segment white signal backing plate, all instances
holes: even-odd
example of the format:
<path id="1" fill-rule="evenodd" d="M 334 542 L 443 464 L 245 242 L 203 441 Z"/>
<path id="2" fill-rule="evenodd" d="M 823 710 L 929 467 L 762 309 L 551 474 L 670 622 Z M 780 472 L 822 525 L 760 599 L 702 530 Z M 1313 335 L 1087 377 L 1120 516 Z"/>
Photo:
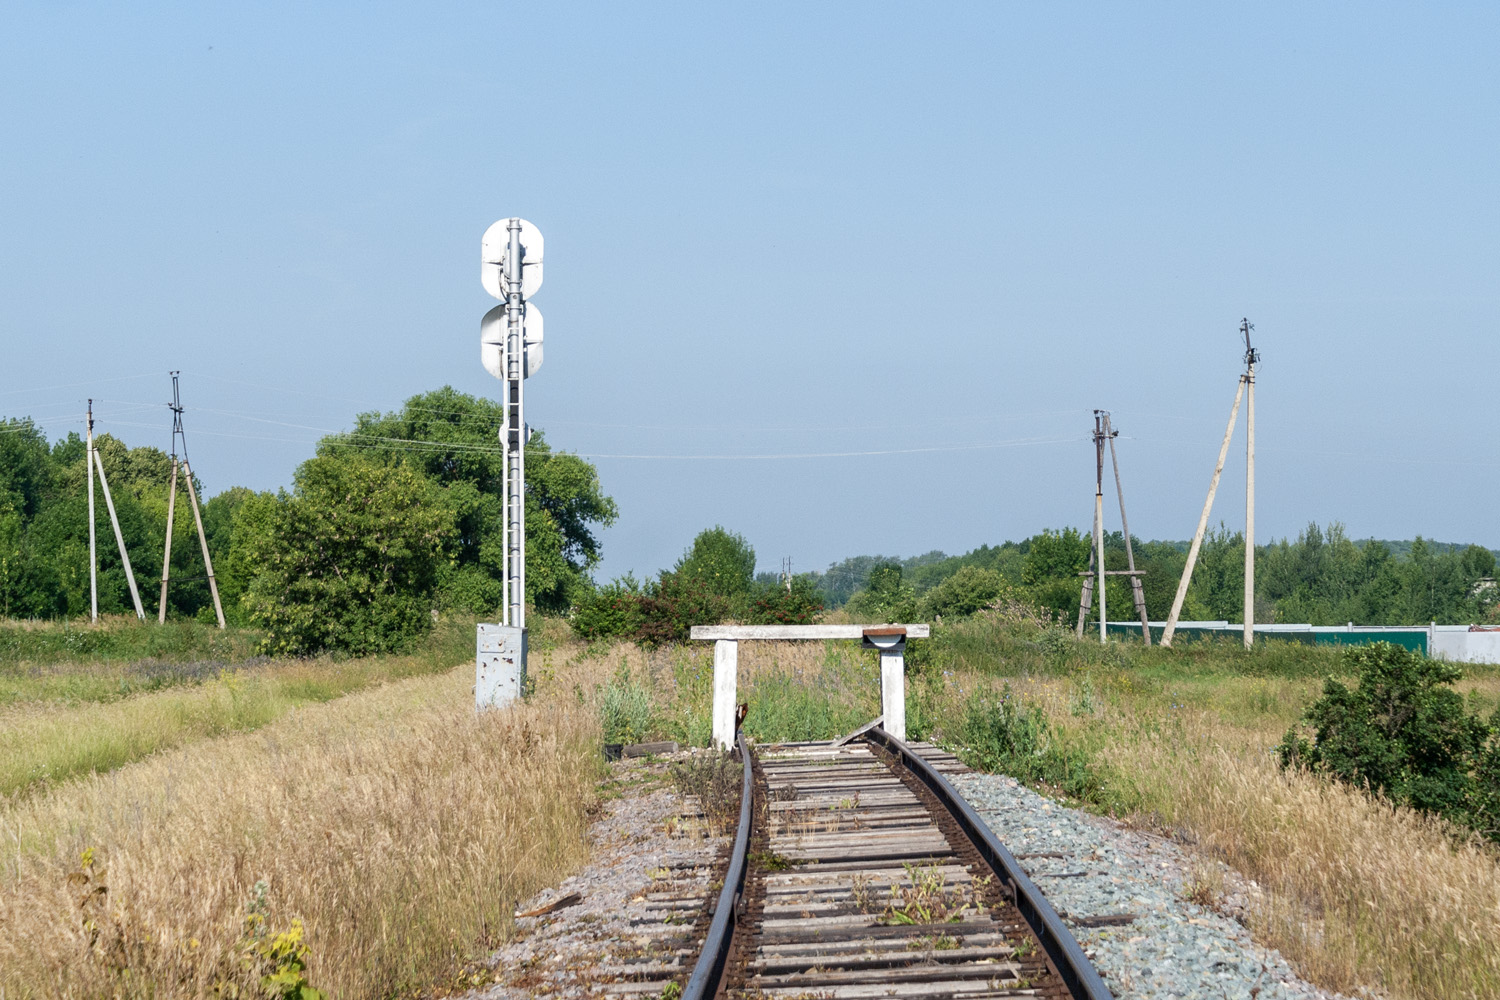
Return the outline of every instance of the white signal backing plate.
<path id="1" fill-rule="evenodd" d="M 501 219 L 488 228 L 482 237 L 481 260 L 481 281 L 485 290 L 495 298 L 504 300 L 506 296 L 504 273 L 509 244 L 509 219 Z M 520 220 L 520 238 L 522 249 L 522 293 L 527 299 L 540 288 L 543 280 L 543 262 L 544 240 L 536 226 L 525 220 Z"/>
<path id="2" fill-rule="evenodd" d="M 506 379 L 505 354 L 508 332 L 508 308 L 502 303 L 488 311 L 481 321 L 481 361 L 486 370 L 497 379 Z M 522 328 L 524 348 L 523 378 L 527 378 L 541 366 L 543 358 L 544 321 L 540 311 L 533 303 L 525 303 Z"/>

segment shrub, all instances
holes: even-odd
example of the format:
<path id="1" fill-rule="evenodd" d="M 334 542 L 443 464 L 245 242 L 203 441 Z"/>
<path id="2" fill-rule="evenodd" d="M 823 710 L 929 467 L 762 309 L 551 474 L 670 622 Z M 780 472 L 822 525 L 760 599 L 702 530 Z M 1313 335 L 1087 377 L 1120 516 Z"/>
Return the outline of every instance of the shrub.
<path id="1" fill-rule="evenodd" d="M 631 575 L 616 580 L 587 594 L 576 606 L 570 621 L 573 628 L 580 637 L 590 641 L 602 639 L 634 639 L 645 620 L 645 609 L 639 585 Z"/>
<path id="2" fill-rule="evenodd" d="M 1500 811 L 1500 742 L 1492 738 L 1492 726 L 1466 711 L 1462 697 L 1450 686 L 1462 677 L 1460 669 L 1387 642 L 1344 650 L 1344 661 L 1358 673 L 1358 686 L 1352 690 L 1333 678 L 1325 681 L 1323 695 L 1307 709 L 1303 720 L 1314 729 L 1311 741 L 1294 727 L 1277 747 L 1281 767 L 1303 766 L 1368 789 L 1395 802 L 1472 826 L 1500 841 L 1495 825 Z"/>
<path id="3" fill-rule="evenodd" d="M 845 606 L 852 618 L 886 622 L 910 622 L 917 616 L 917 600 L 913 586 L 903 582 L 901 565 L 893 561 L 885 561 L 877 564 L 871 569 L 866 587 L 854 595 Z"/>
<path id="4" fill-rule="evenodd" d="M 770 585 L 751 601 L 747 616 L 748 622 L 752 624 L 810 624 L 816 622 L 823 609 L 823 605 L 809 576 L 794 577 L 789 588 L 778 585 Z"/>
<path id="5" fill-rule="evenodd" d="M 996 570 L 975 566 L 963 566 L 952 575 L 928 592 L 923 602 L 923 607 L 927 615 L 948 618 L 968 616 L 988 606 L 999 597 L 1006 588 L 1003 580 Z"/>
<path id="6" fill-rule="evenodd" d="M 728 598 L 745 594 L 751 589 L 756 563 L 754 550 L 743 536 L 727 531 L 721 525 L 699 532 L 690 548 L 673 568 L 671 575 L 697 581 L 714 594 Z"/>
<path id="7" fill-rule="evenodd" d="M 637 635 L 638 641 L 650 646 L 688 640 L 691 625 L 717 623 L 729 616 L 730 604 L 728 598 L 712 590 L 702 578 L 664 572 L 660 580 L 641 601 L 643 621 Z"/>

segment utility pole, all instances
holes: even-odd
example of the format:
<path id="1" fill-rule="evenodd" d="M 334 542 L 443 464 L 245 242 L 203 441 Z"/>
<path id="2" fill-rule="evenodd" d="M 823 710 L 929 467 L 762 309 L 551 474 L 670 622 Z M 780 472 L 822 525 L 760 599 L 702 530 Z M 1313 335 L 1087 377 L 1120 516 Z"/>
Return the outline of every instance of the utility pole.
<path id="1" fill-rule="evenodd" d="M 170 405 L 173 415 L 172 449 L 171 456 L 171 478 L 169 490 L 169 501 L 164 548 L 163 566 L 160 584 L 160 590 L 158 620 L 160 625 L 165 622 L 170 569 L 171 549 L 173 536 L 178 475 L 179 469 L 177 451 L 177 444 L 182 432 L 181 415 L 182 411 L 178 394 L 178 371 L 170 372 L 173 382 L 173 401 Z"/>
<path id="2" fill-rule="evenodd" d="M 1255 366 L 1260 360 L 1258 352 L 1251 346 L 1250 332 L 1255 327 L 1244 317 L 1240 329 L 1246 343 L 1245 362 L 1246 369 L 1243 379 L 1246 388 L 1247 422 L 1247 463 L 1244 591 L 1244 645 L 1246 649 L 1252 648 L 1254 639 L 1254 580 L 1255 546 L 1254 519 L 1255 489 Z"/>
<path id="3" fill-rule="evenodd" d="M 1248 395 L 1247 428 L 1247 493 L 1245 577 L 1243 628 L 1244 643 L 1247 649 L 1253 645 L 1254 627 L 1254 397 L 1255 368 L 1261 357 L 1251 344 L 1249 334 L 1255 327 L 1243 318 L 1240 331 L 1245 341 L 1245 371 L 1239 378 L 1235 398 L 1205 503 L 1163 635 L 1161 645 L 1170 646 L 1200 548 L 1242 400 Z"/>
<path id="4" fill-rule="evenodd" d="M 180 468 L 186 481 L 209 586 L 215 610 L 218 628 L 224 629 L 226 625 L 201 515 L 199 502 L 188 459 L 182 420 L 183 407 L 180 402 L 179 372 L 174 370 L 171 374 L 173 386 L 173 400 L 169 407 L 174 414 L 172 449 L 172 472 L 158 618 L 160 624 L 165 622 L 175 503 L 179 466 L 177 449 L 180 441 L 182 450 Z"/>
<path id="5" fill-rule="evenodd" d="M 1099 602 L 1099 637 L 1102 645 L 1107 642 L 1106 583 L 1106 569 L 1104 551 L 1102 474 L 1104 443 L 1103 425 L 1100 410 L 1094 410 L 1095 420 L 1094 440 L 1096 447 L 1096 482 L 1094 536 L 1096 554 L 1097 582 Z"/>
<path id="6" fill-rule="evenodd" d="M 96 536 L 95 513 L 95 498 L 93 468 L 94 450 L 92 400 L 89 398 L 86 425 L 86 473 L 88 480 L 89 555 L 90 565 L 90 597 L 91 621 L 97 623 L 98 619 Z"/>

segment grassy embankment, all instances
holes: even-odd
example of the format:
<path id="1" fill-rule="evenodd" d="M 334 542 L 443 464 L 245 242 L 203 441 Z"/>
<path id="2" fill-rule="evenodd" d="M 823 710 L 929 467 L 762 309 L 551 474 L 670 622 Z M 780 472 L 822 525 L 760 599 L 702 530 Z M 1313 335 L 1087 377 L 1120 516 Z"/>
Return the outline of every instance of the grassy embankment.
<path id="1" fill-rule="evenodd" d="M 0 799 L 44 788 L 82 774 L 108 771 L 155 753 L 216 736 L 259 729 L 303 705 L 328 701 L 378 684 L 446 669 L 464 658 L 473 644 L 471 625 L 445 622 L 426 643 L 409 655 L 348 659 L 275 660 L 252 656 L 256 635 L 186 623 L 162 628 L 129 620 L 93 628 L 69 626 L 0 628 L 0 780 Z"/>
<path id="2" fill-rule="evenodd" d="M 408 995 L 454 979 L 464 964 L 506 933 L 515 901 L 575 869 L 586 858 L 586 823 L 600 773 L 598 716 L 592 701 L 602 661 L 539 651 L 542 681 L 530 706 L 478 716 L 472 709 L 472 632 L 458 627 L 464 642 L 441 636 L 412 656 L 261 665 L 230 680 L 204 681 L 105 702 L 69 704 L 35 698 L 21 712 L 0 714 L 0 740 L 55 713 L 58 733 L 87 742 L 106 727 L 130 741 L 132 726 L 168 735 L 176 747 L 110 770 L 57 778 L 78 755 L 64 740 L 35 758 L 54 778 L 0 804 L 0 996 L 265 996 L 261 978 L 278 972 L 345 998 Z M 195 709 L 207 717 L 235 706 L 220 687 L 263 683 L 262 711 L 173 726 L 161 698 L 199 698 Z"/>
<path id="3" fill-rule="evenodd" d="M 1256 880 L 1265 892 L 1251 919 L 1258 937 L 1291 957 L 1309 979 L 1336 989 L 1376 986 L 1399 998 L 1500 997 L 1500 852 L 1449 826 L 1313 776 L 1279 771 L 1271 749 L 1321 691 L 1323 677 L 1345 673 L 1338 649 L 1277 643 L 1246 652 L 1235 643 L 1197 643 L 1167 652 L 1128 641 L 1104 649 L 1015 614 L 953 625 L 912 650 L 908 730 L 957 748 L 975 766 L 1010 773 L 1084 805 L 1169 833 Z M 741 697 L 751 705 L 745 728 L 760 739 L 827 737 L 850 729 L 879 713 L 874 657 L 847 644 L 766 644 L 741 645 Z M 612 652 L 614 677 L 602 691 L 607 731 L 616 739 L 667 737 L 706 740 L 711 658 L 707 648 Z M 1480 666 L 1459 687 L 1486 717 L 1500 701 L 1500 671 Z"/>

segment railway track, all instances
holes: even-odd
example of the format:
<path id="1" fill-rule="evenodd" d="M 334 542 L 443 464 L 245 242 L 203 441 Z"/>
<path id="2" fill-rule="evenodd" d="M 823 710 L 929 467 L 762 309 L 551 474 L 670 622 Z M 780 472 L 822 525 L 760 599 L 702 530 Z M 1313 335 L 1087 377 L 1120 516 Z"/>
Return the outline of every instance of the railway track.
<path id="1" fill-rule="evenodd" d="M 965 770 L 952 755 L 926 744 L 907 745 L 875 726 L 848 743 L 806 743 L 766 747 L 757 756 L 740 735 L 737 747 L 744 766 L 739 824 L 722 888 L 715 904 L 702 951 L 682 994 L 683 1000 L 718 998 L 974 998 L 1028 996 L 1107 1000 L 1112 996 L 1058 916 L 1010 855 L 943 776 Z"/>

